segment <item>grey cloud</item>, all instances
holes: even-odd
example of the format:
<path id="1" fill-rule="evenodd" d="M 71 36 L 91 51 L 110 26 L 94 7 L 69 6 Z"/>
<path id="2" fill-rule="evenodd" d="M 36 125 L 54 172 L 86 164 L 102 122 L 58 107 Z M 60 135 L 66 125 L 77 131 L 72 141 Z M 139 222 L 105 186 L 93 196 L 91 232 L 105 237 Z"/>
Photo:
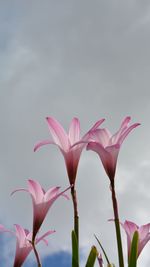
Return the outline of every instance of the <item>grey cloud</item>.
<path id="1" fill-rule="evenodd" d="M 150 155 L 148 143 L 150 130 L 149 123 L 150 106 L 149 81 L 149 29 L 150 23 L 149 18 L 150 6 L 148 1 L 69 1 L 64 1 L 36 1 L 14 1 L 14 5 L 9 1 L 1 2 L 1 21 L 0 32 L 2 41 L 0 48 L 1 62 L 0 87 L 0 121 L 1 125 L 0 154 L 0 186 L 2 190 L 0 195 L 1 207 L 1 217 L 9 226 L 17 222 L 31 228 L 31 209 L 30 200 L 27 195 L 18 194 L 12 198 L 8 196 L 14 188 L 26 186 L 26 180 L 30 178 L 37 179 L 46 187 L 59 184 L 63 187 L 68 185 L 67 177 L 62 156 L 55 147 L 49 146 L 43 148 L 38 153 L 33 153 L 34 144 L 40 140 L 49 138 L 48 128 L 45 120 L 46 116 L 51 115 L 55 117 L 67 128 L 73 115 L 79 117 L 81 121 L 82 134 L 98 119 L 104 116 L 108 120 L 103 124 L 115 132 L 124 116 L 131 115 L 134 123 L 138 121 L 143 124 L 130 135 L 122 146 L 119 157 L 116 180 L 121 219 L 131 219 L 143 224 L 149 220 L 149 166 L 141 162 L 149 162 Z M 93 152 L 84 152 L 80 164 L 78 173 L 77 184 L 81 225 L 81 246 L 87 246 L 87 252 L 93 240 L 93 232 L 99 234 L 110 255 L 114 259 L 115 252 L 114 239 L 114 227 L 109 222 L 106 228 L 107 220 L 112 217 L 111 200 L 109 189 L 109 182 L 103 170 L 98 157 Z M 49 227 L 56 228 L 58 235 L 51 240 L 51 252 L 60 249 L 69 249 L 72 224 L 72 204 L 61 200 L 53 209 L 45 223 L 45 229 Z M 144 260 L 141 255 L 141 265 L 148 267 L 149 259 Z M 60 225 L 60 220 L 65 223 Z M 25 210 L 29 215 L 24 214 Z M 67 210 L 67 214 L 62 213 Z"/>

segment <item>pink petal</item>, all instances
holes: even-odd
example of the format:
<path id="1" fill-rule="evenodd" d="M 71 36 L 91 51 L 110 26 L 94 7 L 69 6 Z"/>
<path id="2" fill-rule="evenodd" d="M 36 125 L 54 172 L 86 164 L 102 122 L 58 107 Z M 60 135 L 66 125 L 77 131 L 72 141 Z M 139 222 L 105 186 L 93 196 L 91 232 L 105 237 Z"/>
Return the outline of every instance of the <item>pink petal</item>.
<path id="1" fill-rule="evenodd" d="M 80 123 L 78 119 L 77 118 L 73 118 L 70 125 L 69 130 L 69 136 L 70 144 L 72 145 L 80 140 Z"/>
<path id="2" fill-rule="evenodd" d="M 124 225 L 122 222 L 121 224 L 125 231 L 127 235 L 127 242 L 128 254 L 128 258 L 130 255 L 131 244 L 133 236 L 133 235 L 135 231 L 138 231 L 138 226 L 134 223 L 129 221 L 125 221 Z"/>
<path id="3" fill-rule="evenodd" d="M 26 238 L 28 241 L 32 241 L 32 234 L 33 236 L 32 232 L 29 232 L 29 231 L 25 229 L 26 237 Z"/>
<path id="4" fill-rule="evenodd" d="M 15 235 L 15 233 L 13 231 L 9 230 L 2 225 L 0 223 L 0 232 L 7 232 L 12 234 Z"/>
<path id="5" fill-rule="evenodd" d="M 111 158 L 111 164 L 113 169 L 115 170 L 116 168 L 117 160 L 120 148 L 120 145 L 119 144 L 115 144 L 115 145 L 108 146 L 104 149 L 110 154 Z"/>
<path id="6" fill-rule="evenodd" d="M 61 195 L 62 195 L 74 186 L 72 185 L 70 185 L 70 186 L 65 189 L 65 190 L 58 194 Z"/>
<path id="7" fill-rule="evenodd" d="M 125 221 L 125 223 L 123 224 L 121 223 L 122 226 L 126 232 L 127 236 L 128 252 L 128 256 L 130 256 L 131 242 L 132 242 L 133 234 L 136 232 L 134 231 L 138 231 L 139 237 L 138 253 L 138 257 L 139 256 L 142 250 L 146 244 L 150 239 L 150 235 L 149 231 L 150 227 L 150 223 L 142 226 L 140 227 L 134 223 L 129 221 Z"/>
<path id="8" fill-rule="evenodd" d="M 91 149 L 92 150 L 98 153 L 98 155 L 99 155 L 105 170 L 107 174 L 111 181 L 112 179 L 113 181 L 115 174 L 116 166 L 118 154 L 119 152 L 119 148 L 121 148 L 117 145 L 107 146 L 109 147 L 104 148 L 100 143 L 96 142 L 89 142 L 88 147 L 87 145 L 87 150 Z"/>
<path id="9" fill-rule="evenodd" d="M 119 137 L 117 142 L 121 145 L 124 140 L 127 136 L 132 130 L 133 129 L 140 125 L 140 123 L 136 123 L 132 125 L 127 129 L 126 128 L 126 132 L 125 130 L 124 133 Z"/>
<path id="10" fill-rule="evenodd" d="M 46 244 L 44 245 L 48 246 L 48 241 L 47 240 L 43 238 L 42 241 Z"/>
<path id="11" fill-rule="evenodd" d="M 19 188 L 21 189 L 17 189 L 11 192 L 11 196 L 12 195 L 17 192 L 23 191 L 28 192 L 28 190 L 23 188 Z"/>
<path id="12" fill-rule="evenodd" d="M 39 148 L 44 145 L 51 144 L 58 145 L 54 142 L 49 140 L 45 140 L 43 141 L 42 141 L 36 144 L 34 148 L 34 152 Z"/>
<path id="13" fill-rule="evenodd" d="M 81 147 L 85 148 L 84 147 L 89 141 L 90 140 L 85 140 L 81 139 L 80 141 L 73 144 L 70 148 L 70 149 L 74 148 L 74 147 L 78 149 L 79 148 L 83 148 Z"/>
<path id="14" fill-rule="evenodd" d="M 68 200 L 70 200 L 69 196 L 67 194 L 63 193 L 62 192 L 62 196 L 66 198 Z"/>
<path id="15" fill-rule="evenodd" d="M 45 193 L 44 198 L 45 201 L 49 201 L 55 197 L 56 195 L 57 197 L 60 187 L 54 187 L 52 188 L 51 188 Z"/>
<path id="16" fill-rule="evenodd" d="M 98 263 L 99 263 L 99 267 L 103 267 L 104 266 L 102 256 L 100 252 L 97 257 Z"/>
<path id="17" fill-rule="evenodd" d="M 90 140 L 89 139 L 91 132 L 95 131 L 103 122 L 104 121 L 106 120 L 104 119 L 100 119 L 102 120 L 97 121 L 90 129 L 82 138 L 83 142 L 84 141 Z"/>
<path id="18" fill-rule="evenodd" d="M 128 116 L 128 117 L 125 118 L 121 124 L 121 125 L 118 131 L 113 135 L 112 136 L 109 143 L 110 145 L 113 144 L 118 143 L 118 140 L 119 138 L 127 128 L 129 123 L 131 119 L 132 118 Z"/>
<path id="19" fill-rule="evenodd" d="M 29 179 L 28 182 L 28 190 L 29 192 L 32 196 L 36 204 L 40 203 L 40 201 L 41 203 L 44 197 L 44 191 L 39 183 L 36 181 Z"/>
<path id="20" fill-rule="evenodd" d="M 109 141 L 109 140 L 111 136 L 110 132 L 105 128 L 103 129 L 96 129 L 95 131 L 91 132 L 91 135 L 90 136 L 92 140 L 90 141 L 95 141 L 99 143 L 105 148 L 107 145 L 108 147 Z"/>
<path id="21" fill-rule="evenodd" d="M 95 129 L 95 130 L 92 131 L 91 129 L 88 133 L 89 134 L 86 134 L 79 142 L 73 143 L 75 144 L 70 147 L 72 148 L 78 145 L 83 145 L 83 147 L 88 143 L 92 141 L 100 142 L 104 147 L 108 145 L 109 140 L 110 136 L 111 136 L 109 132 L 106 128 L 102 129 L 96 129 L 97 128 L 93 126 L 92 129 Z"/>
<path id="22" fill-rule="evenodd" d="M 101 161 L 105 161 L 107 159 L 108 155 L 108 153 L 100 143 L 93 141 L 91 142 L 89 142 L 87 146 L 87 150 L 92 150 L 98 153 L 99 156 L 102 157 L 103 160 Z"/>
<path id="23" fill-rule="evenodd" d="M 147 236 L 149 232 L 150 228 L 150 223 L 149 223 L 145 225 L 142 225 L 139 229 L 139 234 L 141 239 L 145 239 Z"/>
<path id="24" fill-rule="evenodd" d="M 82 145 L 78 145 L 78 146 L 74 148 L 70 148 L 70 149 L 66 155 L 64 155 L 65 163 L 66 163 L 66 167 L 67 171 L 70 184 L 74 184 L 76 179 L 77 170 L 80 157 L 83 147 L 83 143 Z"/>
<path id="25" fill-rule="evenodd" d="M 4 232 L 3 231 L 5 232 L 7 230 L 4 226 L 0 224 L 0 231 Z"/>
<path id="26" fill-rule="evenodd" d="M 136 123 L 132 125 L 129 127 L 128 125 L 131 119 L 132 118 L 128 116 L 128 117 L 125 118 L 122 123 L 118 131 L 112 136 L 110 140 L 110 144 L 114 144 L 117 143 L 122 144 L 122 143 L 127 135 L 128 135 L 131 130 L 141 124 L 137 123 Z"/>
<path id="27" fill-rule="evenodd" d="M 137 231 L 138 231 L 138 226 L 134 223 L 129 221 L 125 221 L 124 225 L 123 223 L 122 225 L 125 231 L 126 231 L 127 237 L 128 254 L 128 258 L 130 254 L 131 244 L 134 232 Z"/>
<path id="28" fill-rule="evenodd" d="M 52 201 L 52 204 L 59 196 L 63 196 L 67 199 L 69 199 L 69 197 L 64 193 L 69 190 L 72 186 L 70 186 L 63 191 L 59 193 L 58 194 L 58 190 L 61 188 L 58 187 L 54 188 L 52 192 L 52 196 L 51 193 L 51 189 L 47 191 L 45 195 L 45 199 L 48 201 Z"/>
<path id="29" fill-rule="evenodd" d="M 20 225 L 16 224 L 15 225 L 16 233 L 17 241 L 19 245 L 19 247 L 23 247 L 25 243 L 26 237 L 25 231 L 24 230 Z"/>
<path id="30" fill-rule="evenodd" d="M 116 161 L 120 148 L 120 145 L 119 144 L 115 144 L 110 146 L 105 147 L 105 150 L 111 154 L 115 161 Z"/>
<path id="31" fill-rule="evenodd" d="M 48 231 L 39 238 L 36 238 L 36 244 L 40 242 L 41 240 L 45 242 L 46 245 L 48 245 L 48 241 L 44 238 L 56 232 L 55 230 L 51 230 L 49 231 Z"/>
<path id="32" fill-rule="evenodd" d="M 147 243 L 150 239 L 150 233 L 148 233 L 146 237 L 142 240 L 139 242 L 138 255 L 139 256 L 141 252 Z"/>
<path id="33" fill-rule="evenodd" d="M 138 231 L 139 228 L 138 225 L 137 225 L 134 223 L 130 221 L 128 221 L 126 220 L 123 226 L 126 232 L 130 237 L 131 235 L 131 240 L 132 238 L 132 237 L 135 231 Z"/>
<path id="34" fill-rule="evenodd" d="M 50 132 L 54 141 L 54 143 L 55 143 L 60 146 L 63 150 L 67 151 L 69 146 L 68 137 L 65 131 L 61 125 L 58 121 L 51 117 L 48 117 L 46 118 L 48 123 Z"/>
<path id="35" fill-rule="evenodd" d="M 96 130 L 105 120 L 106 119 L 101 119 L 99 120 L 93 125 L 89 131 L 90 132 Z"/>
<path id="36" fill-rule="evenodd" d="M 99 155 L 105 170 L 107 174 L 110 179 L 114 179 L 115 171 L 115 163 L 111 154 L 105 149 L 103 147 L 100 143 L 94 142 L 89 142 L 87 146 L 87 150 L 92 150 L 98 153 L 98 155 Z"/>
<path id="37" fill-rule="evenodd" d="M 128 127 L 129 122 L 131 121 L 131 117 L 129 116 L 125 117 L 125 118 L 121 124 L 120 129 L 121 130 L 122 128 L 122 130 Z"/>

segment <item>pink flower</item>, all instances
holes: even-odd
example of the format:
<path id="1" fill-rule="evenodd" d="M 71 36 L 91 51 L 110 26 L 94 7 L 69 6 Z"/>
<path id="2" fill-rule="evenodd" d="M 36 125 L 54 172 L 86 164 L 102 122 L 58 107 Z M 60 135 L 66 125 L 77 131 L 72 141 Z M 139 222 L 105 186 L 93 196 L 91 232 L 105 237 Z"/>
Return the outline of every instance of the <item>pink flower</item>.
<path id="1" fill-rule="evenodd" d="M 98 264 L 99 262 L 99 267 L 104 267 L 104 265 L 101 253 L 100 252 L 97 256 Z"/>
<path id="2" fill-rule="evenodd" d="M 131 131 L 136 127 L 140 125 L 139 123 L 131 124 L 133 125 L 129 126 L 129 123 L 131 119 L 130 117 L 126 117 L 123 121 L 119 130 L 113 135 L 105 128 L 103 129 L 96 129 L 90 133 L 93 142 L 89 142 L 87 146 L 87 150 L 92 150 L 98 153 L 103 165 L 106 172 L 111 181 L 113 181 L 115 176 L 116 167 L 118 155 L 120 150 L 120 148 L 124 140 Z"/>
<path id="3" fill-rule="evenodd" d="M 0 225 L 0 232 L 9 232 L 14 235 L 16 236 L 16 250 L 14 262 L 13 267 L 21 267 L 27 257 L 32 250 L 33 249 L 32 244 L 32 232 L 30 232 L 27 230 L 21 227 L 20 225 L 16 224 L 15 227 L 15 232 L 12 231 L 7 229 L 2 225 Z M 39 238 L 36 238 L 35 243 L 36 244 L 40 242 L 42 239 L 48 246 L 48 243 L 45 237 L 55 232 L 56 231 L 49 231 L 47 232 Z"/>
<path id="4" fill-rule="evenodd" d="M 139 236 L 138 252 L 138 256 L 139 256 L 141 252 L 147 243 L 150 239 L 150 223 L 149 223 L 145 225 L 139 226 L 132 222 L 127 220 L 123 223 L 125 224 L 121 223 L 121 224 L 125 231 L 127 235 L 127 241 L 128 253 L 128 257 L 130 256 L 131 244 L 133 236 L 136 230 L 138 232 Z"/>
<path id="5" fill-rule="evenodd" d="M 90 132 L 96 129 L 104 120 L 104 119 L 99 120 L 81 139 L 80 136 L 80 123 L 78 119 L 77 118 L 73 118 L 70 125 L 68 135 L 66 132 L 63 128 L 58 121 L 51 117 L 48 117 L 47 120 L 49 128 L 52 138 L 52 140 L 46 140 L 39 143 L 35 146 L 34 151 L 35 151 L 40 147 L 47 144 L 53 144 L 58 146 L 64 157 L 70 184 L 74 184 L 75 182 L 78 165 L 81 154 L 81 153 L 87 142 L 89 140 Z M 80 143 L 76 145 L 75 146 L 76 143 Z"/>
<path id="6" fill-rule="evenodd" d="M 64 193 L 71 187 L 69 187 L 62 192 L 59 192 L 60 188 L 61 187 L 54 187 L 50 188 L 46 193 L 45 191 L 38 182 L 30 179 L 29 181 L 28 179 L 28 189 L 18 189 L 12 192 L 12 194 L 17 191 L 24 191 L 28 192 L 31 196 L 33 205 L 33 240 L 34 240 L 36 235 L 40 228 L 50 208 L 54 202 L 59 196 L 63 196 L 69 199 L 67 195 Z"/>

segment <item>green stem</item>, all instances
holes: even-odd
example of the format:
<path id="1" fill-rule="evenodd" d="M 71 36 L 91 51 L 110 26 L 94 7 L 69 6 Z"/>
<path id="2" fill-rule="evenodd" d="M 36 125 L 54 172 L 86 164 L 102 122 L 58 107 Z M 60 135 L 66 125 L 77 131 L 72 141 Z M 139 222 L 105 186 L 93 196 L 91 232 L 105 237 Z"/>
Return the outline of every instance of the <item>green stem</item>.
<path id="1" fill-rule="evenodd" d="M 111 183 L 112 200 L 113 205 L 114 217 L 116 232 L 117 241 L 118 253 L 119 263 L 119 267 L 124 267 L 124 262 L 123 255 L 122 244 L 121 235 L 119 219 L 118 208 L 116 196 L 115 189 L 114 180 L 112 180 Z"/>
<path id="2" fill-rule="evenodd" d="M 79 219 L 77 205 L 77 199 L 75 187 L 74 186 L 71 188 L 72 202 L 73 200 L 74 215 L 74 230 L 76 234 L 78 244 L 79 246 Z"/>
<path id="3" fill-rule="evenodd" d="M 73 204 L 74 216 L 74 230 L 76 238 L 77 244 L 76 243 L 77 255 L 78 255 L 77 260 L 74 267 L 79 267 L 79 219 L 77 205 L 77 199 L 76 192 L 74 184 L 72 188 L 71 186 L 71 192 Z M 73 252 L 72 250 L 72 257 L 74 253 Z"/>

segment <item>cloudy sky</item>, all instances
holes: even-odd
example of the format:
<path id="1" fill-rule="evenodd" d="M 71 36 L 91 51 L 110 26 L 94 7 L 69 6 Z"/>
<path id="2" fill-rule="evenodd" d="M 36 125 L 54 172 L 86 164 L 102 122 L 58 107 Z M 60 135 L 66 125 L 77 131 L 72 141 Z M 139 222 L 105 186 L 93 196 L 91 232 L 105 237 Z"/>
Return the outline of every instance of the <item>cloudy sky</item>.
<path id="1" fill-rule="evenodd" d="M 20 187 L 25 187 L 29 178 L 36 179 L 46 188 L 57 185 L 65 189 L 68 185 L 67 175 L 62 156 L 56 147 L 46 146 L 34 153 L 33 148 L 37 141 L 49 138 L 49 133 L 45 118 L 50 115 L 58 119 L 67 130 L 72 117 L 79 117 L 81 124 L 81 135 L 85 133 L 95 121 L 101 118 L 106 118 L 105 126 L 115 133 L 125 115 L 130 115 L 133 122 L 140 122 L 141 126 L 132 132 L 123 145 L 120 152 L 116 177 L 116 187 L 121 221 L 127 219 L 135 222 L 140 225 L 150 222 L 150 151 L 148 142 L 150 134 L 149 118 L 150 114 L 150 16 L 150 4 L 148 0 L 92 0 L 28 0 L 24 1 L 14 0 L 0 0 L 0 123 L 1 127 L 0 150 L 0 222 L 12 230 L 14 222 L 20 224 L 24 227 L 31 229 L 32 225 L 32 214 L 31 201 L 27 193 L 18 193 L 10 198 L 11 191 Z M 117 264 L 114 224 L 106 221 L 113 216 L 109 188 L 109 183 L 97 155 L 90 151 L 83 151 L 78 172 L 77 185 L 80 219 L 80 230 L 81 264 L 83 266 L 91 246 L 94 242 L 93 233 L 97 234 L 106 249 L 111 260 Z M 56 229 L 56 233 L 48 238 L 50 243 L 47 248 L 42 244 L 38 247 L 43 257 L 43 267 L 47 267 L 47 262 L 53 266 L 70 267 L 70 233 L 73 226 L 72 215 L 72 202 L 60 198 L 51 209 L 41 231 L 43 232 L 49 229 Z M 12 267 L 15 240 L 10 238 L 3 233 L 0 237 L 1 248 L 1 267 Z M 150 245 L 149 243 L 139 258 L 138 266 L 148 267 L 150 263 L 149 252 Z M 34 255 L 30 255 L 29 260 L 24 266 L 35 266 Z M 122 231 L 125 252 L 126 250 L 126 237 Z"/>

